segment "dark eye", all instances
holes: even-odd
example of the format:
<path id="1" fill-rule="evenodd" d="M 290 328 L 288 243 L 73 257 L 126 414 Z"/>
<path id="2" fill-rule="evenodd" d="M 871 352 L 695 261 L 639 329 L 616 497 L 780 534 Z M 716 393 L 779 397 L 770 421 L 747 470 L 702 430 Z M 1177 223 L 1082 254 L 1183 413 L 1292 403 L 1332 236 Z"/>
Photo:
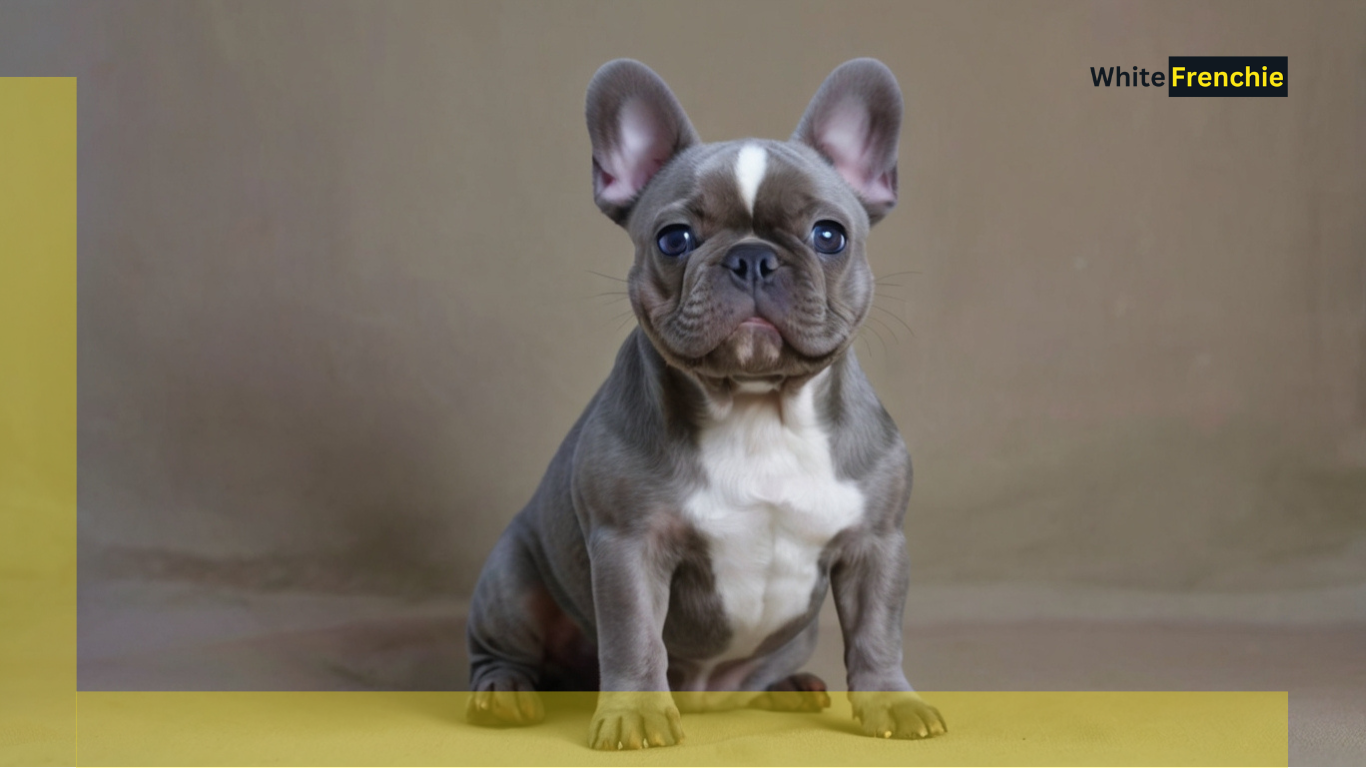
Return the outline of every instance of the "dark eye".
<path id="1" fill-rule="evenodd" d="M 844 250 L 847 240 L 844 228 L 838 223 L 831 221 L 819 221 L 813 228 L 811 235 L 812 246 L 818 253 L 834 255 Z"/>
<path id="2" fill-rule="evenodd" d="M 660 230 L 657 239 L 657 246 L 661 253 L 667 256 L 677 257 L 685 254 L 694 249 L 698 244 L 697 239 L 691 228 L 686 225 L 671 225 Z"/>

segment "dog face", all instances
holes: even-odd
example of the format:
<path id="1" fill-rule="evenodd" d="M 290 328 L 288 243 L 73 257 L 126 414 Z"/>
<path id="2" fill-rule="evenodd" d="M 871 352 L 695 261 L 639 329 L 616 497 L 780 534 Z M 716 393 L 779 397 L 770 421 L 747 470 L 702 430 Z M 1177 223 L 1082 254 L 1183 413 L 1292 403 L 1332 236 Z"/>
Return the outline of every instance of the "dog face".
<path id="1" fill-rule="evenodd" d="M 737 389 L 763 391 L 790 377 L 806 377 L 820 371 L 848 347 L 871 308 L 874 281 L 864 253 L 868 231 L 897 201 L 896 152 L 903 103 L 894 78 L 882 64 L 863 58 L 837 68 L 817 93 L 790 141 L 749 140 L 702 144 L 672 93 L 658 76 L 638 62 L 619 60 L 602 67 L 589 87 L 587 114 L 593 153 L 594 194 L 599 207 L 628 231 L 636 247 L 635 261 L 629 276 L 629 294 L 637 319 L 656 348 L 671 364 L 713 382 L 728 382 Z"/>

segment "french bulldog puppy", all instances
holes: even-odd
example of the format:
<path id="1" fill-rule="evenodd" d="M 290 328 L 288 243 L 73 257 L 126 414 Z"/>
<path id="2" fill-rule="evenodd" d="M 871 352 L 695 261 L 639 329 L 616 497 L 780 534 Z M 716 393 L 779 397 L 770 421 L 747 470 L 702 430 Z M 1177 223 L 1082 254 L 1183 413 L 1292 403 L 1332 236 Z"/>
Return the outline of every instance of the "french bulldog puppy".
<path id="1" fill-rule="evenodd" d="M 799 671 L 815 647 L 818 609 L 832 590 L 843 633 L 848 690 L 855 716 L 868 736 L 915 739 L 946 732 L 940 713 L 914 693 L 902 669 L 902 616 L 909 578 L 903 524 L 913 477 L 907 448 L 855 359 L 854 336 L 871 311 L 875 283 L 864 251 L 869 229 L 895 205 L 902 98 L 893 74 L 877 60 L 858 59 L 837 67 L 817 92 L 790 139 L 702 143 L 672 92 L 654 72 L 635 60 L 614 60 L 597 71 L 586 96 L 594 198 L 600 209 L 628 232 L 636 251 L 627 291 L 639 324 L 622 345 L 611 373 L 563 442 L 529 504 L 516 516 L 491 553 L 475 590 L 467 632 L 471 666 L 469 721 L 490 725 L 526 725 L 544 717 L 538 690 L 600 690 L 588 742 L 601 750 L 674 745 L 683 739 L 679 710 L 742 706 L 819 709 L 830 704 L 822 680 Z"/>

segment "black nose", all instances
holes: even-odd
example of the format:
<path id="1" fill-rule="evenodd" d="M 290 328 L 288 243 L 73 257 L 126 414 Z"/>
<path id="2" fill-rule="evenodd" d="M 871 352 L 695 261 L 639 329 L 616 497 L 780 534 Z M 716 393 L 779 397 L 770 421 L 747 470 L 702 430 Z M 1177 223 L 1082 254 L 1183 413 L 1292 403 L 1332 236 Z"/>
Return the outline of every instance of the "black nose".
<path id="1" fill-rule="evenodd" d="M 778 268 L 779 264 L 777 255 L 769 246 L 758 243 L 741 243 L 731 248 L 722 261 L 722 265 L 729 270 L 733 278 L 742 289 L 750 290 L 755 286 L 769 281 Z"/>

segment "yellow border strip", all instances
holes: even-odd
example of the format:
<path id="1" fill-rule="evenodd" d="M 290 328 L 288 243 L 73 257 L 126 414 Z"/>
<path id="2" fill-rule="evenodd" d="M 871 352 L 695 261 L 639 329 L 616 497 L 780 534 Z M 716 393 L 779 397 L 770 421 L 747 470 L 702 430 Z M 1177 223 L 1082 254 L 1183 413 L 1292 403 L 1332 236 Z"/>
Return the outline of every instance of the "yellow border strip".
<path id="1" fill-rule="evenodd" d="M 70 765 L 76 762 L 76 424 L 77 86 L 75 78 L 0 78 L 0 617 L 0 764 Z"/>
<path id="2" fill-rule="evenodd" d="M 472 727 L 463 722 L 464 693 L 81 693 L 83 763 L 93 765 L 621 765 L 959 766 L 996 765 L 1286 766 L 1287 760 L 1287 693 L 925 693 L 949 722 L 949 734 L 920 742 L 871 738 L 861 734 L 843 694 L 834 694 L 832 708 L 820 714 L 741 711 L 683 715 L 684 745 L 627 752 L 598 752 L 586 746 L 594 699 L 593 694 L 547 694 L 547 721 L 529 728 L 496 729 Z"/>

